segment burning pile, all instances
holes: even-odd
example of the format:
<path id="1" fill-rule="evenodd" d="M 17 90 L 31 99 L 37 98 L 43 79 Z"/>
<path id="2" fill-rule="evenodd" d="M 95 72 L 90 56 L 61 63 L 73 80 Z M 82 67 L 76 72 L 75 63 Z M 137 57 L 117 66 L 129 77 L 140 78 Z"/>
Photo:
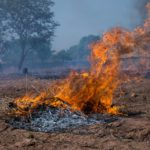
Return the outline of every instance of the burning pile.
<path id="1" fill-rule="evenodd" d="M 142 58 L 140 61 L 141 65 L 147 69 L 149 69 L 149 64 L 146 64 L 145 60 L 145 56 L 149 56 L 150 52 L 149 50 L 150 34 L 150 4 L 147 5 L 148 11 L 148 18 L 143 26 L 137 28 L 132 32 L 125 29 L 120 28 L 116 28 L 112 29 L 104 34 L 101 40 L 97 41 L 91 45 L 91 54 L 89 58 L 91 65 L 89 72 L 84 71 L 79 73 L 74 71 L 69 76 L 69 77 L 52 85 L 53 93 L 45 92 L 42 93 L 38 96 L 26 96 L 22 98 L 15 100 L 14 104 L 15 108 L 13 112 L 16 116 L 25 115 L 29 115 L 35 112 L 40 106 L 54 107 L 58 109 L 66 110 L 69 105 L 71 112 L 80 111 L 86 114 L 93 113 L 106 113 L 115 115 L 119 113 L 118 107 L 112 107 L 113 95 L 118 86 L 121 82 L 119 75 L 120 75 L 121 59 L 124 57 L 129 57 L 138 55 Z"/>

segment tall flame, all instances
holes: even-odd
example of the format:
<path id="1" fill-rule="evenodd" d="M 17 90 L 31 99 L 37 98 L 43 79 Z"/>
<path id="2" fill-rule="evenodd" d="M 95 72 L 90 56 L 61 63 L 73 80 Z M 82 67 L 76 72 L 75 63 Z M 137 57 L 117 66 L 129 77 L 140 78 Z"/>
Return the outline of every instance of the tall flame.
<path id="1" fill-rule="evenodd" d="M 117 113 L 117 108 L 115 107 L 111 108 L 113 98 L 113 94 L 119 83 L 118 75 L 119 71 L 120 53 L 119 55 L 120 50 L 119 46 L 121 46 L 125 41 L 126 43 L 126 39 L 129 39 L 129 35 L 128 32 L 123 30 L 119 28 L 116 28 L 104 34 L 102 39 L 93 44 L 92 43 L 91 50 L 91 57 L 90 55 L 91 68 L 89 72 L 79 73 L 75 72 L 70 75 L 67 79 L 63 81 L 60 88 L 61 90 L 55 96 L 66 101 L 70 104 L 76 109 L 81 110 L 85 112 L 94 112 L 113 113 L 113 114 Z"/>
<path id="2" fill-rule="evenodd" d="M 91 69 L 87 72 L 83 72 L 79 73 L 74 71 L 67 78 L 52 86 L 51 88 L 55 87 L 57 89 L 53 95 L 53 98 L 50 98 L 49 93 L 42 93 L 37 97 L 25 97 L 17 99 L 15 103 L 19 109 L 24 110 L 28 107 L 30 111 L 36 108 L 40 105 L 46 104 L 47 105 L 52 105 L 60 107 L 60 102 L 57 101 L 57 99 L 61 99 L 72 107 L 73 109 L 82 111 L 86 113 L 94 112 L 99 113 L 105 113 L 118 114 L 118 107 L 112 107 L 113 96 L 116 89 L 120 83 L 119 77 L 121 61 L 122 57 L 130 55 L 137 55 L 142 54 L 149 55 L 149 46 L 148 45 L 150 41 L 150 10 L 150 2 L 147 6 L 148 10 L 148 18 L 144 23 L 143 27 L 138 27 L 132 32 L 118 27 L 111 30 L 103 34 L 102 40 L 97 41 L 91 45 L 91 54 L 89 60 L 91 64 Z M 17 113 L 23 113 L 18 109 Z M 55 98 L 55 101 L 51 100 Z M 147 46 L 148 48 L 144 48 Z"/>

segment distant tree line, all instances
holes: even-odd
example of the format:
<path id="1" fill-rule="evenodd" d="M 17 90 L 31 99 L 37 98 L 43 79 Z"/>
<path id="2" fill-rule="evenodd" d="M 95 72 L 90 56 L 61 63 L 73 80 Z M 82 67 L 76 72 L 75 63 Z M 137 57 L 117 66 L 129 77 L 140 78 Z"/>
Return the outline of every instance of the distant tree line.
<path id="1" fill-rule="evenodd" d="M 81 39 L 78 44 L 75 45 L 70 47 L 69 49 L 57 51 L 57 52 L 53 50 L 49 46 L 48 44 L 44 43 L 40 44 L 36 49 L 36 51 L 34 50 L 30 51 L 27 55 L 26 58 L 26 62 L 34 64 L 39 63 L 45 63 L 52 62 L 58 64 L 58 65 L 67 62 L 65 61 L 70 61 L 71 64 L 71 61 L 79 61 L 84 60 L 82 61 L 87 61 L 87 59 L 90 54 L 90 44 L 98 40 L 99 40 L 99 38 L 98 36 L 90 35 L 82 38 Z M 6 63 L 11 64 L 17 65 L 18 63 L 18 58 L 19 58 L 21 54 L 19 40 L 13 40 L 11 41 L 7 41 L 9 42 L 5 43 L 5 47 L 7 47 L 7 51 L 3 54 L 3 59 Z"/>
<path id="2" fill-rule="evenodd" d="M 59 51 L 55 56 L 54 54 L 55 59 L 58 60 L 56 59 L 64 61 L 65 60 L 87 60 L 87 58 L 90 54 L 90 45 L 94 42 L 98 40 L 99 40 L 99 36 L 91 35 L 87 36 L 86 36 L 82 38 L 81 39 L 77 45 L 72 46 L 68 49 Z"/>

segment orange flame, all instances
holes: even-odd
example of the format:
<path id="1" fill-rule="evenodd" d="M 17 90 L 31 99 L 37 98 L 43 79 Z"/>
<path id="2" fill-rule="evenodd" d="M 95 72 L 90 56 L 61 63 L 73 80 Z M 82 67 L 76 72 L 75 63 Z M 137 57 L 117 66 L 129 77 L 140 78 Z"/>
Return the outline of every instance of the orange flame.
<path id="1" fill-rule="evenodd" d="M 121 57 L 126 57 L 133 56 L 141 54 L 149 55 L 149 48 L 146 52 L 145 48 L 150 40 L 150 9 L 150 4 L 147 5 L 148 10 L 148 14 L 149 18 L 145 22 L 145 24 L 141 27 L 136 28 L 133 32 L 131 32 L 121 28 L 115 28 L 105 33 L 101 39 L 91 45 L 91 52 L 90 59 L 91 67 L 89 72 L 84 72 L 80 73 L 73 71 L 69 76 L 69 77 L 52 86 L 52 89 L 55 85 L 56 89 L 55 93 L 51 99 L 48 93 L 42 93 L 37 97 L 33 98 L 29 97 L 20 98 L 15 101 L 15 105 L 22 110 L 25 110 L 25 108 L 29 108 L 30 111 L 36 108 L 40 105 L 46 104 L 47 105 L 52 105 L 56 107 L 60 107 L 61 103 L 60 101 L 57 101 L 57 99 L 61 99 L 72 107 L 72 109 L 78 110 L 82 111 L 86 113 L 94 112 L 99 113 L 103 113 L 118 114 L 119 112 L 118 107 L 112 107 L 113 96 L 116 89 L 120 83 L 119 76 L 121 61 Z M 18 110 L 15 114 L 22 114 L 23 111 Z M 141 62 L 144 63 L 144 61 Z"/>

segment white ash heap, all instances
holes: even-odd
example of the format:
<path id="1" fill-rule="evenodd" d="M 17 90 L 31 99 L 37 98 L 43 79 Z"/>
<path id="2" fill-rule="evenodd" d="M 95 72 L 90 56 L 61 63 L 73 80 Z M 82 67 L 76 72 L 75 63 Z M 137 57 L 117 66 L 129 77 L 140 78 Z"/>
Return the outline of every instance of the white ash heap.
<path id="1" fill-rule="evenodd" d="M 119 118 L 111 116 L 102 114 L 96 114 L 86 115 L 81 112 L 73 112 L 68 109 L 64 109 L 52 107 L 48 107 L 44 110 L 41 110 L 32 114 L 31 116 L 27 118 L 23 117 L 17 117 L 12 118 L 8 121 L 13 127 L 28 130 L 42 132 L 49 132 L 64 131 L 70 129 L 76 128 L 78 127 L 91 125 L 95 124 L 111 122 L 116 120 Z"/>

